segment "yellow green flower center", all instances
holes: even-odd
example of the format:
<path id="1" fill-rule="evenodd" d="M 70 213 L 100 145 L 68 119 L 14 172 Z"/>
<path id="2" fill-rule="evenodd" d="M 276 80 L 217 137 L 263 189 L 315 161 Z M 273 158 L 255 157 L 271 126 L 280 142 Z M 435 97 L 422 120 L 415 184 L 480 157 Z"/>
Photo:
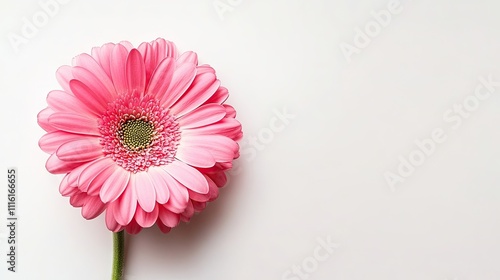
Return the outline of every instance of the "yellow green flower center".
<path id="1" fill-rule="evenodd" d="M 119 132 L 123 145 L 132 150 L 141 150 L 147 147 L 151 144 L 153 136 L 154 131 L 154 127 L 152 123 L 139 119 L 133 119 L 125 122 L 121 125 Z"/>

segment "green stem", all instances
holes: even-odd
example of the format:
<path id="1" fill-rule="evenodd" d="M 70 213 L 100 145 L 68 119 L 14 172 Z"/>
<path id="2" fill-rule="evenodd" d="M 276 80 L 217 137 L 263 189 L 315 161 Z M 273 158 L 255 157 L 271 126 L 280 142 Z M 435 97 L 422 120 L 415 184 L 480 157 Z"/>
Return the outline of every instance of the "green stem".
<path id="1" fill-rule="evenodd" d="M 123 231 L 113 233 L 113 261 L 112 276 L 112 280 L 120 280 L 122 279 L 124 263 L 124 238 L 125 240 L 124 234 L 124 230 L 121 230 Z"/>

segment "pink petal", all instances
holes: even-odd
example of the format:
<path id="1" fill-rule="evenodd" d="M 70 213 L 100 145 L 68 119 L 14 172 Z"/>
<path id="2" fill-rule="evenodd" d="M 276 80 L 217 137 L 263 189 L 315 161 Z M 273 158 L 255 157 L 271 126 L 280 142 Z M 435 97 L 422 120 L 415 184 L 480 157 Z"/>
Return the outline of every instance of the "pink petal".
<path id="1" fill-rule="evenodd" d="M 98 172 L 95 176 L 91 177 L 91 175 L 87 173 L 92 171 L 86 170 L 82 171 L 82 173 L 80 177 L 85 176 L 85 177 L 89 176 L 90 178 L 86 179 L 82 179 L 78 181 L 79 187 L 82 191 L 86 191 L 89 195 L 94 196 L 99 195 L 101 189 L 103 185 L 115 170 L 115 166 L 114 162 L 107 166 L 103 166 L 103 169 Z"/>
<path id="2" fill-rule="evenodd" d="M 172 57 L 176 59 L 178 56 L 177 50 L 175 44 L 162 38 L 158 38 L 158 39 L 152 42 L 153 51 L 157 52 L 156 53 L 157 60 L 160 61 L 167 57 Z"/>
<path id="3" fill-rule="evenodd" d="M 131 220 L 131 221 L 125 228 L 127 232 L 128 233 L 134 235 L 140 233 L 142 231 L 142 227 L 134 220 Z"/>
<path id="4" fill-rule="evenodd" d="M 160 208 L 159 214 L 158 216 L 162 223 L 166 226 L 171 228 L 177 226 L 179 223 L 180 219 L 180 215 L 178 214 L 173 213 L 170 211 L 164 208 Z"/>
<path id="5" fill-rule="evenodd" d="M 111 175 L 102 186 L 99 194 L 101 199 L 105 203 L 115 201 L 123 192 L 127 186 L 130 178 L 130 172 L 127 171 L 117 166 Z"/>
<path id="6" fill-rule="evenodd" d="M 83 193 L 80 192 L 70 197 L 70 204 L 74 207 L 82 207 L 85 203 L 87 199 L 87 194 Z"/>
<path id="7" fill-rule="evenodd" d="M 204 208 L 205 210 L 205 208 L 207 204 L 207 202 L 204 202 L 192 201 L 193 207 L 196 213 L 197 212 L 201 212 Z"/>
<path id="8" fill-rule="evenodd" d="M 95 99 L 95 102 L 99 102 L 101 106 L 107 107 L 107 104 L 112 101 L 115 95 L 115 89 L 109 89 L 100 81 L 98 77 L 88 70 L 84 68 L 79 66 L 72 67 L 73 76 L 76 77 L 72 80 L 70 80 L 70 87 L 73 93 L 81 100 L 81 96 L 77 96 L 73 89 L 71 82 L 74 80 L 78 80 L 88 88 L 87 92 L 92 92 Z M 112 92 L 109 90 L 113 90 Z"/>
<path id="9" fill-rule="evenodd" d="M 111 54 L 115 45 L 115 44 L 111 43 L 107 43 L 100 47 L 94 47 L 92 50 L 92 55 L 94 58 L 99 64 L 103 69 L 109 78 L 111 79 L 110 60 Z"/>
<path id="10" fill-rule="evenodd" d="M 137 202 L 137 198 L 134 185 L 135 183 L 135 177 L 136 176 L 132 175 L 128 185 L 123 194 L 116 202 L 116 206 L 114 210 L 114 214 L 116 221 L 120 224 L 125 226 L 130 223 L 133 218 L 137 208 L 138 203 Z"/>
<path id="11" fill-rule="evenodd" d="M 236 116 L 236 110 L 232 106 L 227 104 L 223 104 L 224 108 L 225 106 L 226 112 L 226 117 L 231 118 L 235 118 Z"/>
<path id="12" fill-rule="evenodd" d="M 197 66 L 197 74 L 210 73 L 214 74 L 216 73 L 214 69 L 209 65 L 208 64 L 204 64 L 204 65 Z"/>
<path id="13" fill-rule="evenodd" d="M 219 187 L 223 187 L 227 182 L 227 177 L 225 173 L 223 172 L 214 172 L 216 173 L 211 173 L 206 175 Z"/>
<path id="14" fill-rule="evenodd" d="M 190 87 L 182 97 L 171 107 L 171 111 L 173 115 L 181 116 L 185 114 L 190 112 L 200 106 L 212 96 L 220 86 L 220 81 L 216 79 L 215 75 L 211 73 L 205 73 L 196 76 L 192 83 Z"/>
<path id="15" fill-rule="evenodd" d="M 155 206 L 153 210 L 149 212 L 145 211 L 141 207 L 137 207 L 135 215 L 135 219 L 140 226 L 144 228 L 148 228 L 152 226 L 156 221 L 158 217 L 159 209 L 157 205 L 155 203 Z"/>
<path id="16" fill-rule="evenodd" d="M 241 134 L 241 125 L 236 119 L 232 118 L 225 118 L 220 121 L 216 123 L 201 127 L 190 129 L 183 130 L 183 135 L 215 135 L 219 134 L 230 138 L 234 140 L 237 136 Z"/>
<path id="17" fill-rule="evenodd" d="M 192 203 L 191 200 L 190 200 L 185 210 L 181 215 L 181 220 L 185 222 L 188 222 L 194 214 L 194 208 Z"/>
<path id="18" fill-rule="evenodd" d="M 111 80 L 107 73 L 105 71 L 93 57 L 84 53 L 76 57 L 75 57 L 73 62 L 74 66 L 81 66 L 79 67 L 73 67 L 73 76 L 77 79 L 82 81 L 88 84 L 87 81 L 92 83 L 89 87 L 93 90 L 103 95 L 112 97 L 116 96 L 115 93 L 115 89 Z M 85 69 L 89 72 L 87 73 L 78 71 L 76 73 L 75 70 L 81 67 Z M 89 79 L 86 81 L 81 79 L 82 78 Z M 88 73 L 91 73 L 90 77 Z M 93 85 L 96 88 L 92 88 Z M 96 90 L 99 89 L 99 91 Z"/>
<path id="19" fill-rule="evenodd" d="M 151 94 L 157 96 L 157 99 L 161 99 L 163 97 L 167 90 L 174 74 L 175 62 L 173 58 L 166 58 L 160 63 L 152 75 L 152 77 L 146 90 L 147 94 Z"/>
<path id="20" fill-rule="evenodd" d="M 68 174 L 66 174 L 64 178 L 62 180 L 59 187 L 59 191 L 63 196 L 68 197 L 66 196 L 71 196 L 77 193 L 78 192 L 78 188 L 71 186 L 68 181 Z"/>
<path id="21" fill-rule="evenodd" d="M 91 162 L 87 165 L 85 167 L 79 175 L 77 181 L 78 179 L 77 185 L 79 186 L 80 190 L 87 193 L 91 182 L 102 172 L 103 172 L 114 164 L 113 160 L 107 157 L 104 157 L 97 160 Z M 100 187 L 99 185 L 99 190 L 102 185 L 105 180 L 102 180 Z M 91 194 L 93 196 L 97 194 L 98 192 Z M 106 179 L 110 176 L 105 176 Z"/>
<path id="22" fill-rule="evenodd" d="M 209 192 L 206 194 L 201 194 L 188 190 L 189 192 L 190 199 L 191 199 L 198 202 L 204 202 L 211 201 L 217 198 L 219 193 L 217 185 L 207 176 L 205 176 L 209 186 Z"/>
<path id="23" fill-rule="evenodd" d="M 49 117 L 55 112 L 52 108 L 48 107 L 38 113 L 37 118 L 37 122 L 41 128 L 45 130 L 47 132 L 51 132 L 56 130 L 49 122 Z"/>
<path id="24" fill-rule="evenodd" d="M 103 156 L 102 147 L 99 142 L 99 138 L 84 137 L 86 138 L 67 142 L 63 144 L 57 149 L 56 153 L 60 160 L 66 161 L 79 162 L 84 162 L 92 160 Z"/>
<path id="25" fill-rule="evenodd" d="M 156 195 L 156 200 L 159 204 L 163 204 L 167 203 L 170 197 L 170 193 L 167 185 L 167 181 L 163 178 L 166 176 L 170 176 L 160 168 L 155 166 L 149 168 L 148 171 L 154 186 Z"/>
<path id="26" fill-rule="evenodd" d="M 164 233 L 165 233 L 165 234 L 170 232 L 171 230 L 171 228 L 166 226 L 160 222 L 157 222 L 157 225 L 160 230 Z"/>
<path id="27" fill-rule="evenodd" d="M 195 167 L 206 168 L 214 166 L 216 162 L 209 150 L 203 147 L 186 145 L 181 142 L 177 149 L 175 157 L 183 162 Z"/>
<path id="28" fill-rule="evenodd" d="M 144 60 L 145 69 L 146 77 L 145 84 L 147 85 L 150 81 L 152 75 L 157 65 L 156 60 L 156 53 L 153 49 L 151 45 L 151 44 L 144 42 L 145 43 L 141 43 L 138 49 L 140 53 Z"/>
<path id="29" fill-rule="evenodd" d="M 77 112 L 83 115 L 88 114 L 92 114 L 92 112 L 86 109 L 88 108 L 72 94 L 61 91 L 55 90 L 48 93 L 47 102 L 50 107 L 57 111 L 66 112 Z"/>
<path id="30" fill-rule="evenodd" d="M 165 94 L 161 97 L 160 102 L 165 108 L 168 108 L 182 96 L 189 87 L 193 81 L 195 77 L 196 73 L 196 67 L 194 64 L 186 63 L 181 65 L 177 65 L 173 75 L 172 80 Z"/>
<path id="31" fill-rule="evenodd" d="M 128 87 L 128 92 L 134 95 L 138 96 L 144 93 L 145 88 L 146 84 L 146 75 L 144 62 L 142 57 L 140 53 L 137 49 L 132 49 L 129 54 L 127 59 L 126 66 L 126 72 Z"/>
<path id="32" fill-rule="evenodd" d="M 105 111 L 107 107 L 107 102 L 100 96 L 94 92 L 82 82 L 78 80 L 70 80 L 70 87 L 74 95 L 81 103 L 85 105 L 89 112 L 93 113 L 95 115 L 99 115 Z"/>
<path id="33" fill-rule="evenodd" d="M 88 197 L 88 198 L 82 208 L 81 213 L 84 218 L 88 220 L 93 219 L 100 215 L 105 209 L 106 208 L 106 204 L 102 203 L 102 202 L 98 196 L 94 196 L 92 197 Z"/>
<path id="34" fill-rule="evenodd" d="M 70 94 L 71 90 L 69 86 L 69 81 L 73 79 L 74 79 L 72 72 L 72 67 L 67 65 L 66 65 L 59 67 L 56 72 L 56 78 L 59 83 L 64 90 L 66 92 Z"/>
<path id="35" fill-rule="evenodd" d="M 220 86 L 217 91 L 205 102 L 206 104 L 210 103 L 214 103 L 221 104 L 225 102 L 229 96 L 227 88 Z"/>
<path id="36" fill-rule="evenodd" d="M 177 160 L 175 160 L 169 164 L 162 167 L 175 179 L 187 188 L 199 193 L 206 194 L 209 189 L 208 184 L 206 180 L 200 172 L 194 168 L 184 163 Z"/>
<path id="37" fill-rule="evenodd" d="M 61 145 L 67 142 L 88 137 L 88 138 L 92 138 L 92 136 L 79 135 L 77 134 L 60 131 L 52 131 L 42 136 L 38 143 L 40 147 L 44 152 L 51 153 L 55 152 Z"/>
<path id="38" fill-rule="evenodd" d="M 105 219 L 106 225 L 109 230 L 113 232 L 118 232 L 122 230 L 123 228 L 120 224 L 119 225 L 114 217 L 114 209 L 116 205 L 116 203 L 113 203 L 109 205 L 106 210 Z"/>
<path id="39" fill-rule="evenodd" d="M 180 150 L 188 152 L 192 147 L 196 147 L 207 150 L 212 156 L 215 161 L 220 162 L 228 162 L 233 160 L 238 154 L 239 149 L 239 145 L 233 140 L 225 136 L 221 135 L 187 135 L 181 139 L 181 143 L 179 146 L 180 149 L 184 144 L 186 146 Z M 192 149 L 197 151 L 197 149 Z"/>
<path id="40" fill-rule="evenodd" d="M 92 119 L 84 116 L 71 113 L 55 113 L 50 115 L 48 119 L 49 124 L 55 128 L 68 132 L 75 133 L 90 135 L 100 136 L 97 119 Z"/>
<path id="41" fill-rule="evenodd" d="M 130 52 L 134 47 L 133 48 L 133 44 L 128 41 L 123 40 L 125 41 L 120 41 L 119 44 L 120 44 L 126 48 L 128 52 L 129 51 Z"/>
<path id="42" fill-rule="evenodd" d="M 155 188 L 153 184 L 152 180 L 147 172 L 139 172 L 135 174 L 135 186 L 139 205 L 147 212 L 152 212 L 156 204 L 156 197 Z"/>
<path id="43" fill-rule="evenodd" d="M 197 65 L 198 65 L 198 58 L 196 53 L 191 51 L 186 51 L 188 52 L 184 52 L 177 60 L 178 65 L 179 64 L 186 63 L 191 63 Z"/>
<path id="44" fill-rule="evenodd" d="M 224 107 L 218 104 L 206 104 L 199 107 L 187 114 L 183 116 L 178 119 L 180 125 L 182 129 L 199 127 L 214 123 L 222 119 L 226 115 L 226 111 Z"/>
<path id="45" fill-rule="evenodd" d="M 165 171 L 162 166 L 162 171 L 166 174 L 162 177 L 165 181 L 168 188 L 170 194 L 170 198 L 164 206 L 171 211 L 175 213 L 179 213 L 183 212 L 187 204 L 189 197 L 188 191 L 183 185 L 173 178 L 170 174 Z"/>
<path id="46" fill-rule="evenodd" d="M 58 158 L 56 154 L 52 154 L 47 161 L 45 166 L 48 171 L 53 174 L 62 174 L 70 172 L 72 170 L 82 164 L 83 163 L 77 162 L 70 162 L 62 161 Z"/>
<path id="47" fill-rule="evenodd" d="M 122 94 L 127 93 L 128 89 L 127 78 L 125 70 L 126 68 L 126 64 L 128 52 L 126 48 L 122 45 L 118 44 L 113 47 L 110 59 L 110 70 L 113 83 L 116 91 L 118 95 Z"/>
<path id="48" fill-rule="evenodd" d="M 85 163 L 84 163 L 74 169 L 70 172 L 68 174 L 68 183 L 71 185 L 79 188 L 78 182 L 78 178 L 83 170 L 94 162 L 95 161 L 90 161 Z"/>

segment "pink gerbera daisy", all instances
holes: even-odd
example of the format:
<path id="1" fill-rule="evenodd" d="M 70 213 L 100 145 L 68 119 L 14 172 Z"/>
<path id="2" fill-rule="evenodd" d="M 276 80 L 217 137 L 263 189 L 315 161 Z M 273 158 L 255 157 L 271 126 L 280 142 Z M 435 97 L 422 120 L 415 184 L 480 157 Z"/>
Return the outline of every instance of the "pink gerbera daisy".
<path id="1" fill-rule="evenodd" d="M 235 118 L 235 110 L 224 102 L 228 96 L 228 90 L 221 86 L 213 68 L 208 65 L 198 65 L 197 54 L 189 51 L 179 55 L 174 44 L 162 38 L 135 48 L 129 42 L 109 43 L 92 49 L 91 55 L 82 54 L 74 58 L 73 65 L 59 68 L 56 76 L 63 90 L 50 91 L 47 98 L 48 107 L 38 114 L 38 123 L 47 133 L 38 141 L 42 150 L 51 154 L 46 164 L 47 171 L 56 174 L 66 174 L 60 185 L 61 194 L 70 198 L 71 206 L 80 207 L 83 218 L 92 219 L 104 212 L 107 228 L 115 233 L 124 230 L 133 234 L 155 224 L 166 234 L 181 221 L 188 221 L 194 213 L 203 210 L 206 203 L 218 197 L 218 189 L 226 183 L 225 171 L 231 168 L 233 159 L 239 157 L 239 147 L 236 142 L 242 135 L 240 123 Z"/>

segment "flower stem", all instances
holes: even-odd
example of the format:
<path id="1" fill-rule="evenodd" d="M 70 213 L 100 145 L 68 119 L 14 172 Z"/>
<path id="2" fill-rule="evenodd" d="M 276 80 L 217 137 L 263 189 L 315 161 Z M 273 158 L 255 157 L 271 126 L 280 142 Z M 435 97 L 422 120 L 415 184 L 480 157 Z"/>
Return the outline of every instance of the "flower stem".
<path id="1" fill-rule="evenodd" d="M 122 279 L 124 263 L 124 238 L 125 240 L 124 234 L 124 230 L 121 230 L 123 231 L 113 233 L 113 261 L 112 276 L 112 280 L 120 280 Z"/>

